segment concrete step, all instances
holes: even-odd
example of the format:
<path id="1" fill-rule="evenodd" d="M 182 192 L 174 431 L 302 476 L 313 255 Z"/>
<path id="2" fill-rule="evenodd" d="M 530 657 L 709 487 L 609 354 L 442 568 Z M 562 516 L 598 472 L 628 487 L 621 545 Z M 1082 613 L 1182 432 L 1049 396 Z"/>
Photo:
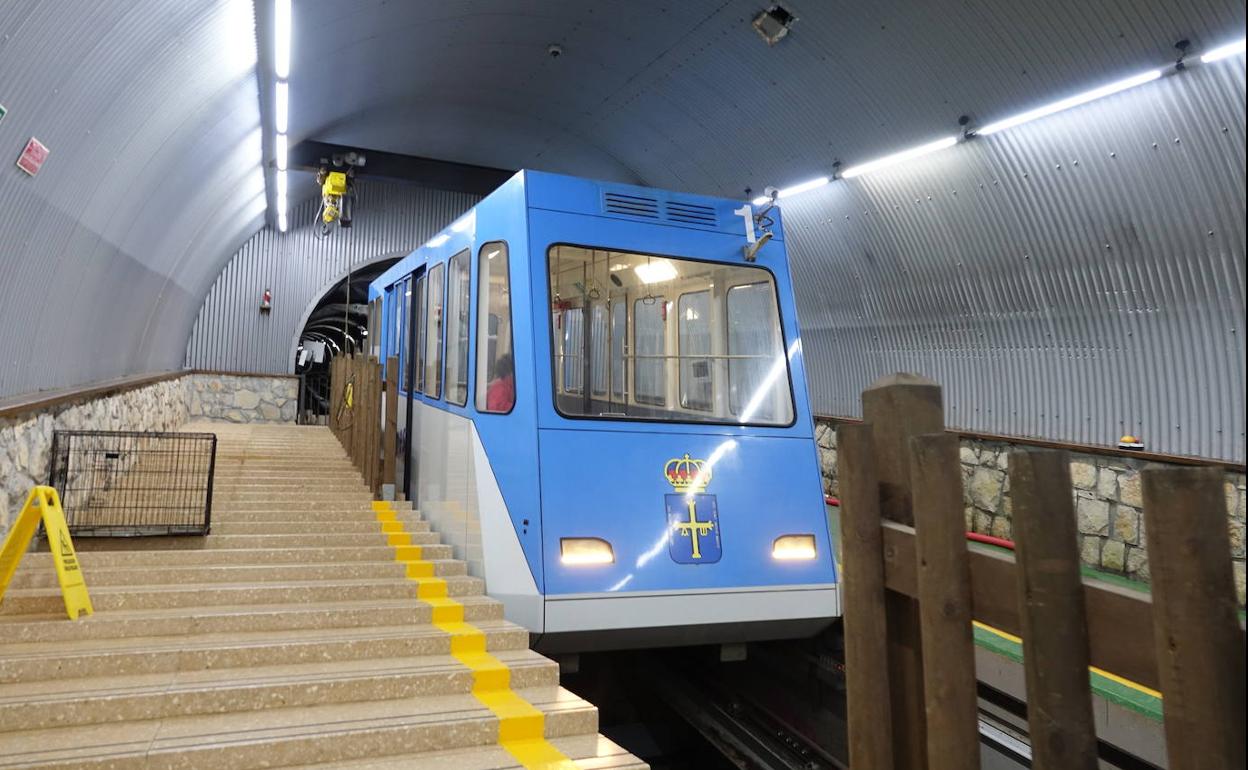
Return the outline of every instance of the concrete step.
<path id="1" fill-rule="evenodd" d="M 361 580 L 366 579 L 389 580 L 404 578 L 408 575 L 405 565 L 390 558 L 373 561 L 309 562 L 294 563 L 180 566 L 108 567 L 83 566 L 83 573 L 90 589 L 107 586 L 129 586 L 228 583 L 265 583 L 307 580 Z M 57 588 L 59 584 L 54 569 L 31 569 L 22 566 L 13 579 L 9 589 Z M 429 559 L 436 577 L 466 575 L 466 562 L 447 559 Z"/>
<path id="2" fill-rule="evenodd" d="M 383 531 L 378 522 L 361 517 L 356 520 L 279 520 L 253 521 L 217 520 L 212 523 L 211 533 L 216 536 L 233 535 L 270 534 L 324 534 L 375 533 Z M 407 532 L 430 532 L 429 522 L 420 521 L 404 522 Z"/>
<path id="3" fill-rule="evenodd" d="M 310 765 L 289 766 L 283 770 L 406 770 L 420 767 L 450 770 L 521 770 L 521 766 L 514 756 L 500 746 L 484 746 L 471 748 L 367 758 Z M 621 747 L 601 735 L 580 735 L 552 739 L 549 743 L 573 761 L 580 770 L 648 770 L 649 766 L 631 755 Z"/>
<path id="4" fill-rule="evenodd" d="M 373 600 L 415 597 L 417 589 L 413 583 L 404 579 L 388 580 L 337 580 L 291 581 L 267 583 L 122 586 L 105 586 L 91 589 L 90 595 L 96 613 L 127 609 L 166 609 L 272 603 L 304 604 L 343 600 Z M 34 614 L 55 612 L 65 607 L 59 588 L 9 589 L 0 610 L 0 614 Z M 449 597 L 480 595 L 484 588 L 482 579 L 466 576 L 449 576 L 445 579 Z"/>
<path id="5" fill-rule="evenodd" d="M 361 628 L 399 624 L 429 624 L 433 618 L 432 605 L 415 599 L 413 590 L 404 598 L 373 600 L 338 600 L 298 605 L 272 603 L 169 610 L 125 610 L 93 615 L 74 622 L 67 622 L 63 607 L 40 614 L 7 615 L 0 613 L 0 638 L 9 643 L 132 638 L 136 637 L 214 634 L 235 632 L 341 628 Z M 464 608 L 465 621 L 472 623 L 501 619 L 503 615 L 502 603 L 487 596 L 463 596 L 456 599 Z"/>
<path id="6" fill-rule="evenodd" d="M 396 553 L 390 545 L 379 544 L 371 547 L 325 547 L 321 546 L 282 548 L 248 548 L 179 550 L 172 549 L 147 551 L 137 550 L 79 551 L 78 555 L 84 571 L 89 575 L 92 570 L 114 568 L 219 565 L 258 565 L 267 564 L 346 563 L 361 561 L 392 561 Z M 28 553 L 22 560 L 19 571 L 49 571 L 54 569 L 50 553 Z M 452 559 L 452 546 L 439 544 L 421 545 L 423 557 L 432 560 Z"/>
<path id="7" fill-rule="evenodd" d="M 415 626 L 400 625 L 350 629 L 303 629 L 295 631 L 239 632 L 193 636 L 130 637 L 122 639 L 0 644 L 0 699 L 5 695 L 4 685 L 111 676 L 121 676 L 338 661 L 371 658 L 419 657 L 429 655 L 450 655 L 450 635 L 430 624 Z M 480 627 L 486 632 L 488 649 L 526 649 L 528 632 L 517 626 L 497 623 Z M 15 688 L 29 695 L 31 688 Z M 0 731 L 5 723 L 0 718 Z"/>
<path id="8" fill-rule="evenodd" d="M 0 733 L 68 726 L 250 711 L 276 707 L 304 706 L 470 693 L 474 682 L 470 671 L 449 654 L 412 655 L 294 663 L 234 669 L 181 670 L 168 672 L 0 685 Z M 526 648 L 523 642 L 500 650 L 494 647 L 500 638 L 484 627 L 494 656 L 510 668 L 512 687 L 548 687 L 558 685 L 558 665 Z"/>
<path id="9" fill-rule="evenodd" d="M 264 767 L 353 760 L 405 752 L 409 754 L 496 745 L 498 737 L 499 719 L 473 695 L 420 696 L 367 702 L 266 709 L 262 711 L 204 715 L 4 733 L 0 735 L 0 767 L 145 768 L 149 770 L 219 767 Z M 543 713 L 546 738 L 597 733 L 597 712 L 591 705 L 560 687 L 539 687 L 516 692 Z"/>
<path id="10" fill-rule="evenodd" d="M 206 539 L 206 547 L 223 549 L 238 548 L 247 548 L 336 547 L 346 547 L 351 546 L 366 547 L 389 543 L 390 539 L 378 529 L 377 533 L 317 534 L 220 535 L 209 535 Z M 435 533 L 410 533 L 410 544 L 424 545 L 437 543 L 440 539 Z"/>

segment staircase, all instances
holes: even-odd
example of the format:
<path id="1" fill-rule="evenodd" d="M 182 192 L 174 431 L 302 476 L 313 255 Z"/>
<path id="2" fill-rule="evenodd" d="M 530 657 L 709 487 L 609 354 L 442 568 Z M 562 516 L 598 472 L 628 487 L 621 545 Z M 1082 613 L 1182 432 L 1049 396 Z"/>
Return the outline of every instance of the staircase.
<path id="1" fill-rule="evenodd" d="M 200 424 L 186 427 L 219 435 L 210 536 L 79 543 L 79 555 L 96 614 L 73 623 L 66 619 L 49 554 L 28 554 L 0 608 L 0 768 L 216 768 L 285 767 L 362 768 L 572 768 L 630 770 L 647 766 L 597 733 L 597 709 L 559 686 L 557 664 L 529 650 L 527 631 L 502 619 L 502 608 L 409 506 L 374 512 L 370 494 L 328 428 Z M 532 736 L 517 734 L 515 708 L 523 708 Z"/>

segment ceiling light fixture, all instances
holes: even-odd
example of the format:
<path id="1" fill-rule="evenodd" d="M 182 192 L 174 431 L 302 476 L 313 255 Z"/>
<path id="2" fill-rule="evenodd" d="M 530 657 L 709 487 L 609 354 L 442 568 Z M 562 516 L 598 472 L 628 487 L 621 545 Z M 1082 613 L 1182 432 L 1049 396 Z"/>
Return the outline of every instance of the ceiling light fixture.
<path id="1" fill-rule="evenodd" d="M 291 41 L 292 21 L 291 0 L 275 0 L 274 7 L 274 28 L 275 32 L 274 47 L 274 65 L 275 73 L 278 78 L 284 79 L 289 78 L 291 54 Z"/>
<path id="2" fill-rule="evenodd" d="M 973 132 L 980 135 L 989 135 L 1077 106 L 1156 80 L 1161 76 L 1162 70 L 1154 69 L 1069 97 L 987 125 Z"/>
<path id="3" fill-rule="evenodd" d="M 776 199 L 781 199 L 822 187 L 830 182 L 830 177 L 823 176 L 779 190 L 776 195 Z M 761 196 L 753 200 L 753 205 L 763 205 L 770 201 L 770 198 L 766 196 Z"/>
<path id="4" fill-rule="evenodd" d="M 289 95 L 288 88 L 288 83 L 280 81 L 275 85 L 275 128 L 278 133 L 286 133 L 288 129 Z"/>
<path id="5" fill-rule="evenodd" d="M 645 285 L 673 280 L 677 275 L 677 269 L 667 260 L 658 260 L 642 264 L 634 268 L 634 272 Z"/>
<path id="6" fill-rule="evenodd" d="M 1202 55 L 1201 60 L 1204 63 L 1210 63 L 1236 55 L 1245 53 L 1245 39 L 1243 38 L 1235 42 L 1215 48 Z"/>
<path id="7" fill-rule="evenodd" d="M 902 162 L 920 157 L 954 146 L 957 142 L 958 136 L 949 136 L 886 156 L 847 168 L 840 174 L 844 178 L 852 178 L 887 168 Z"/>
<path id="8" fill-rule="evenodd" d="M 288 140 L 287 135 L 283 133 L 279 133 L 276 137 L 275 148 L 275 158 L 277 168 L 281 171 L 287 170 L 288 164 Z"/>

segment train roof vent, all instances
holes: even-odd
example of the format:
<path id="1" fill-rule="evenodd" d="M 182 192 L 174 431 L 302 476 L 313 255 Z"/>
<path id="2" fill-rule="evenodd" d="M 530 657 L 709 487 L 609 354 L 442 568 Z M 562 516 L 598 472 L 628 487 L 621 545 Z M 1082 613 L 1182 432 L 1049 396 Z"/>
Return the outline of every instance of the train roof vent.
<path id="1" fill-rule="evenodd" d="M 666 201 L 666 214 L 668 219 L 675 222 L 694 225 L 714 227 L 718 224 L 715 208 L 711 206 L 679 201 Z"/>
<path id="2" fill-rule="evenodd" d="M 660 218 L 658 199 L 651 197 L 634 195 L 615 192 L 606 192 L 604 196 L 604 210 L 608 213 L 655 219 Z"/>

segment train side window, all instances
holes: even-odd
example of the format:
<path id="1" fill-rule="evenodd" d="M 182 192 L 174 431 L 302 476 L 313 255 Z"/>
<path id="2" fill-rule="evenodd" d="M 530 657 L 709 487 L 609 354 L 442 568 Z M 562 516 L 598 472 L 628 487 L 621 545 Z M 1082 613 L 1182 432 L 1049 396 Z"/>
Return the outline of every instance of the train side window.
<path id="1" fill-rule="evenodd" d="M 617 401 L 623 401 L 625 394 L 626 373 L 625 346 L 627 323 L 627 303 L 623 301 L 611 303 L 610 313 L 611 327 L 611 366 L 610 370 L 611 392 L 613 399 Z"/>
<path id="2" fill-rule="evenodd" d="M 509 413 L 515 402 L 515 388 L 508 248 L 506 242 L 485 243 L 479 251 L 478 266 L 477 371 L 475 401 L 478 412 Z"/>
<path id="3" fill-rule="evenodd" d="M 584 343 L 584 313 L 580 306 L 563 310 L 559 322 L 562 329 L 563 390 L 567 393 L 579 394 L 583 392 L 584 357 L 583 353 Z"/>
<path id="4" fill-rule="evenodd" d="M 442 263 L 431 268 L 428 274 L 425 313 L 425 329 L 424 394 L 435 399 L 441 398 L 442 388 L 442 360 L 443 318 L 446 264 Z"/>
<path id="5" fill-rule="evenodd" d="M 680 403 L 682 407 L 702 411 L 710 411 L 712 407 L 712 378 L 711 303 L 709 290 L 681 294 L 677 302 Z"/>
<path id="6" fill-rule="evenodd" d="M 448 403 L 462 406 L 466 404 L 468 388 L 470 273 L 470 252 L 465 250 L 450 258 L 449 266 L 446 316 L 448 320 L 446 346 L 446 382 Z"/>
<path id="7" fill-rule="evenodd" d="M 727 339 L 730 409 L 743 422 L 756 421 L 783 424 L 793 420 L 793 404 L 785 382 L 774 373 L 785 368 L 786 361 L 779 329 L 759 322 L 777 315 L 775 292 L 770 283 L 760 282 L 734 286 L 727 291 L 726 308 L 728 328 Z"/>
<path id="8" fill-rule="evenodd" d="M 423 392 L 424 383 L 425 333 L 426 277 L 422 274 L 415 282 L 411 300 L 411 309 L 414 319 L 414 324 L 409 324 L 409 329 L 414 327 L 415 337 L 411 344 L 414 355 L 414 359 L 410 365 L 405 363 L 404 368 L 405 372 L 410 372 L 414 380 L 410 391 L 415 392 Z"/>
<path id="9" fill-rule="evenodd" d="M 647 296 L 634 302 L 634 393 L 637 402 L 661 406 L 666 404 L 666 327 L 667 303 L 664 297 Z"/>
<path id="10" fill-rule="evenodd" d="M 608 309 L 604 303 L 596 302 L 591 305 L 591 338 L 590 345 L 592 349 L 591 356 L 591 393 L 595 396 L 606 396 L 608 384 L 608 369 L 610 362 L 610 358 L 608 354 Z"/>

